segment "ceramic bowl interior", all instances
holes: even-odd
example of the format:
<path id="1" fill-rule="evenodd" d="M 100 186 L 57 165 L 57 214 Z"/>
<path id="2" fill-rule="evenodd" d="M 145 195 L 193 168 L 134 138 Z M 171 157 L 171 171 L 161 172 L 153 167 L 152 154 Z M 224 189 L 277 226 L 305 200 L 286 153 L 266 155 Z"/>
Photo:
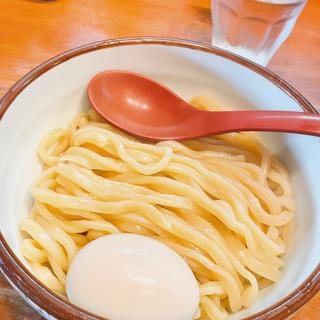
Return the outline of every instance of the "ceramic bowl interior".
<path id="1" fill-rule="evenodd" d="M 29 192 L 30 185 L 41 169 L 36 154 L 36 148 L 42 136 L 51 128 L 66 126 L 77 112 L 88 108 L 86 89 L 89 80 L 98 72 L 109 69 L 120 69 L 138 72 L 148 76 L 166 85 L 186 100 L 196 95 L 208 95 L 213 97 L 219 105 L 235 109 L 246 108 L 293 110 L 301 110 L 301 103 L 271 81 L 272 75 L 268 79 L 247 67 L 217 54 L 202 51 L 183 45 L 178 46 L 161 42 L 138 44 L 124 42 L 120 45 L 100 47 L 73 57 L 53 67 L 42 74 L 27 86 L 13 101 L 0 122 L 0 206 L 1 210 L 0 221 L 2 235 L 10 248 L 22 263 L 29 268 L 20 253 L 20 242 L 19 221 L 28 214 L 33 201 Z M 286 256 L 281 280 L 267 289 L 261 291 L 261 296 L 256 304 L 230 317 L 230 319 L 239 319 L 258 313 L 277 303 L 299 287 L 319 265 L 320 228 L 320 199 L 319 195 L 320 185 L 320 139 L 298 135 L 265 133 L 263 136 L 268 146 L 288 167 L 298 205 L 296 217 L 296 228 Z"/>

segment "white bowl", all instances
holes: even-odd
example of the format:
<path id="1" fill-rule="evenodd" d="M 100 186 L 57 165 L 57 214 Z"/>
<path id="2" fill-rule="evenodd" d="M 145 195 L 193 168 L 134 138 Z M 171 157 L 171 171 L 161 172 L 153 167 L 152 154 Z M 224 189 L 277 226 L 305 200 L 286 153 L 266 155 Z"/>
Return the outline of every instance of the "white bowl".
<path id="1" fill-rule="evenodd" d="M 98 72 L 109 69 L 119 69 L 135 71 L 151 77 L 168 86 L 179 95 L 187 100 L 196 95 L 203 94 L 213 96 L 219 104 L 232 108 L 246 108 L 296 110 L 304 109 L 314 111 L 309 103 L 298 93 L 281 79 L 270 72 L 241 58 L 212 47 L 186 41 L 154 38 L 137 38 L 105 41 L 75 49 L 50 60 L 37 68 L 20 80 L 7 94 L 0 103 L 0 146 L 0 222 L 1 228 L 0 257 L 2 261 L 0 266 L 7 278 L 28 300 L 34 306 L 45 315 L 66 318 L 71 315 L 76 319 L 84 319 L 87 314 L 68 304 L 40 285 L 30 273 L 28 265 L 21 255 L 19 224 L 20 219 L 28 214 L 32 201 L 29 189 L 31 182 L 40 173 L 40 165 L 36 156 L 36 148 L 41 137 L 51 128 L 65 126 L 77 112 L 87 108 L 86 86 L 91 78 Z M 293 239 L 286 256 L 281 281 L 262 291 L 260 299 L 256 304 L 229 317 L 232 319 L 282 319 L 295 311 L 315 294 L 320 285 L 320 193 L 320 139 L 313 137 L 289 134 L 274 134 L 268 133 L 263 135 L 269 147 L 286 165 L 289 169 L 298 206 L 296 217 L 296 228 Z M 86 319 L 97 319 L 88 315 Z"/>

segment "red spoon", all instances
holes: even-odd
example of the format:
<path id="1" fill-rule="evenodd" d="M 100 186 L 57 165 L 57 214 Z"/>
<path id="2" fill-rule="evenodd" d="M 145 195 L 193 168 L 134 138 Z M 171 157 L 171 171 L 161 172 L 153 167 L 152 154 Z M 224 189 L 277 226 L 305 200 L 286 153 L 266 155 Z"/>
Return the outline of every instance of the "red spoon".
<path id="1" fill-rule="evenodd" d="M 139 74 L 123 71 L 105 71 L 95 76 L 90 82 L 88 88 L 88 97 L 93 107 L 102 117 L 116 126 L 130 133 L 141 137 L 158 140 L 181 140 L 230 132 L 245 131 L 264 131 L 287 132 L 320 136 L 320 116 L 311 113 L 301 112 L 273 111 L 217 111 L 213 112 L 198 110 L 183 100 L 166 87 Z"/>

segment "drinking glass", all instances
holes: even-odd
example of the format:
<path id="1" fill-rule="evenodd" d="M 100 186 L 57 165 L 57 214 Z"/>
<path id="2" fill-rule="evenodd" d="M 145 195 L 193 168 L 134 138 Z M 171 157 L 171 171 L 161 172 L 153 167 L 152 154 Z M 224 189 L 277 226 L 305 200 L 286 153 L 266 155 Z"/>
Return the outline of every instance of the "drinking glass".
<path id="1" fill-rule="evenodd" d="M 307 0 L 212 0 L 213 33 L 212 44 L 216 46 L 236 53 L 264 66 L 266 66 L 276 51 L 288 37 L 292 30 L 298 17 L 300 14 Z"/>

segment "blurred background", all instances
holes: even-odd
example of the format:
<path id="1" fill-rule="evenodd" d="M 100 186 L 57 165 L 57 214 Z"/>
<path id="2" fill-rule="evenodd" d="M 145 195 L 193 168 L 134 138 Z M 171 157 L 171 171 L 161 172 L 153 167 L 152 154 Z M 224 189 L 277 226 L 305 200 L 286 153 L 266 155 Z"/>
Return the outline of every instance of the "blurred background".
<path id="1" fill-rule="evenodd" d="M 207 43 L 211 42 L 212 23 L 211 18 L 211 0 L 205 0 L 90 0 L 0 0 L 0 68 L 1 72 L 0 87 L 0 96 L 21 76 L 40 63 L 61 52 L 87 43 L 111 38 L 137 36 L 151 36 L 174 37 L 195 40 Z M 306 5 L 291 35 L 274 56 L 268 67 L 282 77 L 299 90 L 316 106 L 320 106 L 320 95 L 319 90 L 320 80 L 319 73 L 320 59 L 320 0 L 308 0 Z"/>

